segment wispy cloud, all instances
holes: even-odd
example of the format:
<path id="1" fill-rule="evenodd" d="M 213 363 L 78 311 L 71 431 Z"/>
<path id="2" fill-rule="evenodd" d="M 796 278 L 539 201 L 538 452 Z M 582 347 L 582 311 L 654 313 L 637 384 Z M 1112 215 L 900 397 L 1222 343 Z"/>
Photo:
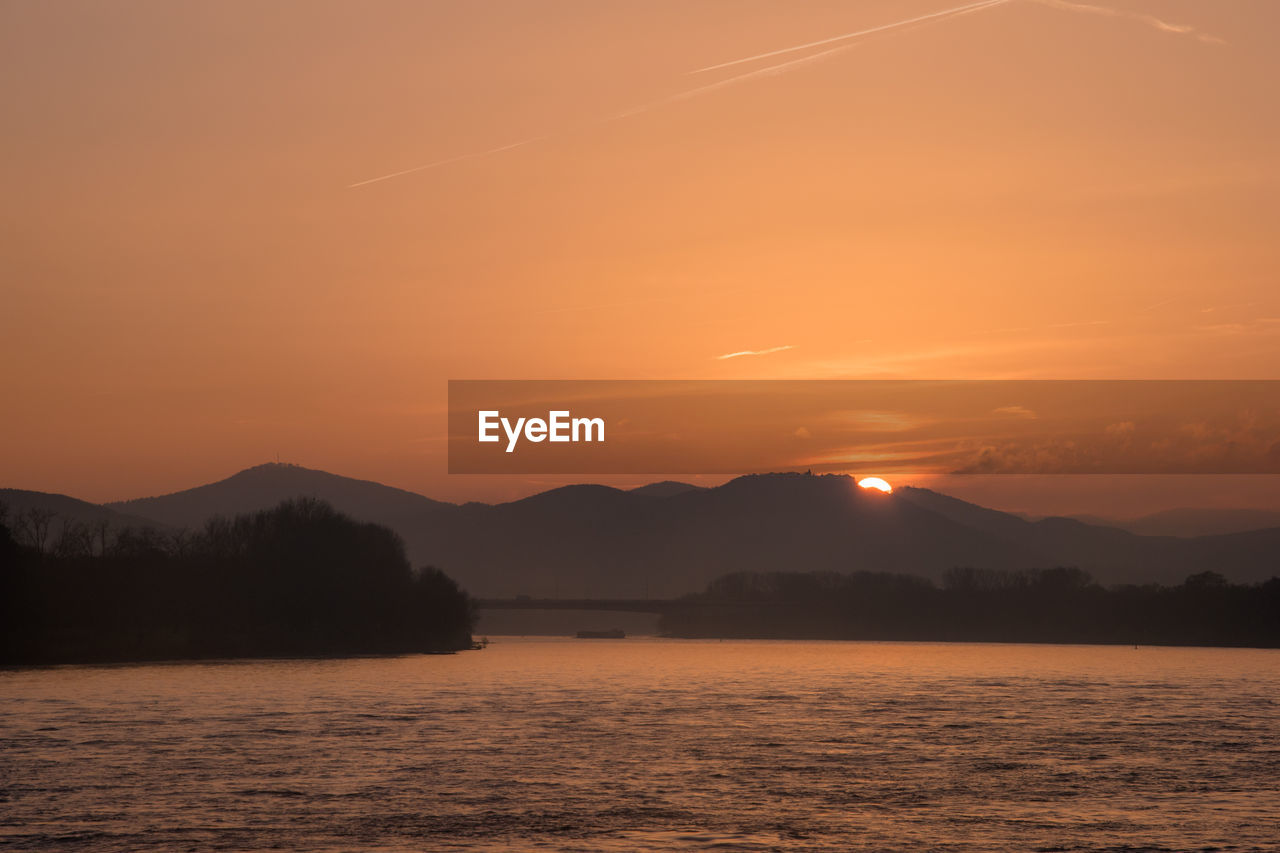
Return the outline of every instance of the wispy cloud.
<path id="1" fill-rule="evenodd" d="M 1192 26 L 1171 23 L 1152 15 L 1092 4 L 1081 3 L 1070 0 L 1031 0 L 1041 5 L 1073 12 L 1138 21 L 1161 31 L 1179 35 L 1188 35 L 1208 44 L 1226 44 L 1225 40 L 1217 36 L 1201 32 Z"/>
<path id="2" fill-rule="evenodd" d="M 753 351 L 749 350 L 734 352 L 716 356 L 716 360 L 724 360 L 747 356 L 755 356 L 766 355 L 794 349 L 794 345 L 786 345 L 766 349 Z"/>
<path id="3" fill-rule="evenodd" d="M 1095 320 L 1091 321 L 1087 321 L 1067 322 L 1050 324 L 1045 328 L 1055 329 L 1074 328 L 1100 326 L 1112 324 L 1110 320 Z"/>
<path id="4" fill-rule="evenodd" d="M 1253 334 L 1272 335 L 1280 333 L 1280 318 L 1268 317 L 1263 317 L 1245 322 L 1223 323 L 1196 326 L 1196 331 L 1224 335 L 1240 335 Z"/>
<path id="5" fill-rule="evenodd" d="M 1036 412 L 1021 405 L 1010 405 L 1008 406 L 1003 406 L 993 409 L 993 413 L 1000 414 L 1009 415 L 1022 418 L 1033 419 L 1037 418 Z"/>

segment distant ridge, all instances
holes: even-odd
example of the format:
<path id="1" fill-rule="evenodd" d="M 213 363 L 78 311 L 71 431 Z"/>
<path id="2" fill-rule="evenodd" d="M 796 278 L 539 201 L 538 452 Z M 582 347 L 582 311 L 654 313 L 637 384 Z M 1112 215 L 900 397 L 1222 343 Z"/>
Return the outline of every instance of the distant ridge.
<path id="1" fill-rule="evenodd" d="M 30 509 L 39 509 L 55 513 L 59 522 L 63 520 L 89 524 L 105 521 L 115 528 L 132 527 L 138 528 L 164 526 L 153 519 L 117 510 L 111 507 L 92 503 L 61 494 L 15 489 L 0 489 L 0 504 L 6 505 L 9 515 L 9 524 L 13 524 L 16 516 Z"/>
<path id="2" fill-rule="evenodd" d="M 520 594 L 585 597 L 659 597 L 695 591 L 717 576 L 733 571 L 850 571 L 864 569 L 912 573 L 934 577 L 957 565 L 1010 568 L 1054 566 L 1060 561 L 1031 537 L 1000 535 L 995 517 L 988 530 L 902 498 L 858 489 L 853 478 L 837 475 L 765 474 L 743 476 L 717 487 L 677 491 L 666 498 L 597 486 L 567 486 L 504 505 L 463 507 L 458 514 L 443 513 L 430 519 L 431 530 L 416 531 L 423 549 L 480 595 L 497 597 Z M 1005 514 L 974 507 L 977 511 L 1001 518 Z M 1026 523 L 1007 516 L 1019 528 Z"/>
<path id="3" fill-rule="evenodd" d="M 633 494 L 641 494 L 652 497 L 669 497 L 687 492 L 700 490 L 705 487 L 677 481 L 662 481 L 634 488 L 630 490 Z"/>
<path id="4" fill-rule="evenodd" d="M 1095 516 L 1072 516 L 1078 520 L 1090 524 L 1111 526 L 1144 536 L 1172 536 L 1182 538 L 1232 534 L 1280 527 L 1280 511 L 1244 508 L 1179 508 L 1159 512 L 1132 519 L 1113 519 Z"/>
<path id="5" fill-rule="evenodd" d="M 271 508 L 283 500 L 299 496 L 319 497 L 342 512 L 360 520 L 381 522 L 398 529 L 422 516 L 455 505 L 430 499 L 418 494 L 366 480 L 359 480 L 287 463 L 267 463 L 244 470 L 221 481 L 165 495 L 106 504 L 111 509 L 147 517 L 174 527 L 200 527 L 212 516 L 249 512 Z"/>

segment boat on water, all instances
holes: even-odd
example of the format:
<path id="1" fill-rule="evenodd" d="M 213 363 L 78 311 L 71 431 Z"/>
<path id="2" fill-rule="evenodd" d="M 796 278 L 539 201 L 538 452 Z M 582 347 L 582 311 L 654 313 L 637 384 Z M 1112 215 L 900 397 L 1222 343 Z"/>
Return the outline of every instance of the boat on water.
<path id="1" fill-rule="evenodd" d="M 622 639 L 626 638 L 626 632 L 620 629 L 612 629 L 610 630 L 581 630 L 576 633 L 576 638 L 581 639 Z"/>

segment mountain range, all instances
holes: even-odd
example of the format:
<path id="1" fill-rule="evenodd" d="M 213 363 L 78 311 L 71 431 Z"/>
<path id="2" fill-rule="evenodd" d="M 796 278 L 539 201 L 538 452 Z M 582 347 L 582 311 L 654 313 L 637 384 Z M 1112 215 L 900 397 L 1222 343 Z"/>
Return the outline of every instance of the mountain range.
<path id="1" fill-rule="evenodd" d="M 101 505 L 45 494 L 46 504 L 65 518 L 109 518 L 120 525 L 150 520 L 165 529 L 198 528 L 212 515 L 256 511 L 300 494 L 320 498 L 353 517 L 390 526 L 403 537 L 413 563 L 437 565 L 477 596 L 668 597 L 702 589 L 709 580 L 732 571 L 891 571 L 937 578 L 954 565 L 1009 569 L 1078 566 L 1103 583 L 1177 583 L 1195 572 L 1216 571 L 1235 581 L 1260 581 L 1280 573 L 1280 527 L 1193 537 L 1143 535 L 1114 526 L 1064 517 L 1033 520 L 969 503 L 931 490 L 903 486 L 888 494 L 857 488 L 854 479 L 842 475 L 748 474 L 711 489 L 667 481 L 627 491 L 599 485 L 573 485 L 502 504 L 440 502 L 409 491 L 277 462 L 248 469 L 224 480 L 167 495 Z M 41 493 L 4 490 L 0 497 L 14 509 L 41 504 Z"/>

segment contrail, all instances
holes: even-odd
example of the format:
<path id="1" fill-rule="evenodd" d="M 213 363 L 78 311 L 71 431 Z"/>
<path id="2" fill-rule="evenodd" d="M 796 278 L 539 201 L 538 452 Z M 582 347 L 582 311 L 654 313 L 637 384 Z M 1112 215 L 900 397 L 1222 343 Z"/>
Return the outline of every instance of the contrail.
<path id="1" fill-rule="evenodd" d="M 1109 7 L 1063 0 L 1031 0 L 1038 4 L 1062 10 L 1137 21 L 1159 30 L 1177 35 L 1189 35 L 1205 43 L 1222 45 L 1226 43 L 1224 39 L 1210 34 L 1200 32 L 1191 26 L 1170 23 L 1151 15 L 1116 9 Z"/>
<path id="2" fill-rule="evenodd" d="M 461 161 L 483 157 L 524 146 L 550 138 L 550 134 L 530 138 L 491 149 L 455 156 L 395 172 L 349 184 L 347 188 L 355 188 L 454 163 Z"/>
<path id="3" fill-rule="evenodd" d="M 799 66 L 816 62 L 829 56 L 849 49 L 853 45 L 841 45 L 815 54 L 748 72 L 678 93 L 610 116 L 607 120 L 614 120 L 631 117 L 664 106 L 693 98 L 735 85 L 753 79 L 777 75 Z"/>
<path id="4" fill-rule="evenodd" d="M 965 14 L 1009 3 L 1014 0 L 982 0 L 977 2 L 867 29 L 847 33 L 807 43 L 778 49 L 696 69 L 686 73 L 694 75 L 853 39 L 929 21 Z M 1193 35 L 1202 41 L 1218 44 L 1225 43 L 1221 38 L 1207 34 L 1199 33 L 1194 27 L 1169 23 L 1152 15 L 1130 12 L 1107 7 L 1064 0 L 1030 0 L 1035 3 L 1063 10 L 1139 21 L 1160 30 L 1176 34 Z M 826 51 L 808 58 L 816 58 L 828 55 L 831 51 Z M 788 67 L 784 64 L 775 68 Z"/>
<path id="5" fill-rule="evenodd" d="M 670 104 L 689 99 L 756 78 L 780 74 L 790 69 L 818 61 L 851 48 L 853 44 L 843 44 L 818 53 L 752 71 L 682 92 L 588 122 L 587 125 L 602 124 L 627 118 Z M 809 44 L 792 47 L 708 67 L 691 73 L 698 73 L 831 43 L 846 41 L 859 37 L 957 16 L 1009 3 L 1014 0 L 983 0 L 977 2 L 853 33 L 849 33 Z M 483 157 L 524 146 L 561 135 L 566 131 L 555 134 L 547 134 L 486 150 L 459 155 L 349 184 L 347 188 L 352 189 L 466 160 Z"/>
<path id="6" fill-rule="evenodd" d="M 687 74 L 699 74 L 828 45 L 836 46 L 809 55 L 771 65 L 677 93 L 648 103 L 576 125 L 577 129 L 629 118 L 657 108 L 693 98 L 758 78 L 779 75 L 804 65 L 817 62 L 857 46 L 855 39 L 915 25 L 936 22 L 1008 4 L 1016 0 L 981 0 L 972 3 L 799 45 L 792 46 L 699 68 Z M 1194 27 L 1170 23 L 1154 16 L 1068 0 L 1028 0 L 1040 5 L 1071 12 L 1134 20 L 1165 32 L 1191 36 L 1205 43 L 1225 44 L 1222 38 L 1197 31 Z M 561 130 L 489 149 L 451 157 L 349 184 L 347 188 L 352 189 L 467 160 L 485 157 L 564 135 L 569 130 Z M 737 353 L 728 357 L 756 353 Z"/>
<path id="7" fill-rule="evenodd" d="M 600 123 L 632 117 L 657 108 L 693 98 L 754 79 L 778 75 L 800 66 L 820 61 L 828 57 L 851 49 L 856 43 L 838 45 L 823 51 L 750 71 L 671 95 L 600 119 Z M 848 34 L 812 44 L 783 49 L 714 66 L 690 73 L 725 67 L 771 56 L 784 54 L 819 44 L 850 40 L 857 36 L 890 30 L 913 24 L 958 16 L 1009 3 L 1015 0 L 983 0 L 983 2 L 967 5 L 896 23 Z"/>
<path id="8" fill-rule="evenodd" d="M 830 56 L 849 50 L 858 44 L 854 42 L 839 45 L 820 52 L 740 74 L 712 83 L 672 95 L 668 97 L 615 115 L 611 119 L 629 117 L 652 109 L 692 98 L 738 84 L 753 79 L 778 75 L 800 66 L 820 61 Z M 782 49 L 702 69 L 720 68 L 796 51 L 819 44 L 850 40 L 858 36 L 900 28 L 909 25 L 959 16 L 1010 3 L 1014 0 L 984 0 L 982 2 L 946 10 L 928 15 L 832 38 L 822 42 Z"/>
<path id="9" fill-rule="evenodd" d="M 752 356 L 765 355 L 788 350 L 794 349 L 793 345 L 785 345 L 757 351 L 741 351 L 715 356 L 716 360 L 725 360 L 745 356 Z"/>
<path id="10" fill-rule="evenodd" d="M 771 51 L 700 68 L 686 73 L 693 75 L 720 69 L 794 52 L 896 29 L 918 23 L 979 10 L 1011 2 L 1011 0 L 982 0 L 977 2 L 867 29 L 852 32 L 812 42 Z"/>

